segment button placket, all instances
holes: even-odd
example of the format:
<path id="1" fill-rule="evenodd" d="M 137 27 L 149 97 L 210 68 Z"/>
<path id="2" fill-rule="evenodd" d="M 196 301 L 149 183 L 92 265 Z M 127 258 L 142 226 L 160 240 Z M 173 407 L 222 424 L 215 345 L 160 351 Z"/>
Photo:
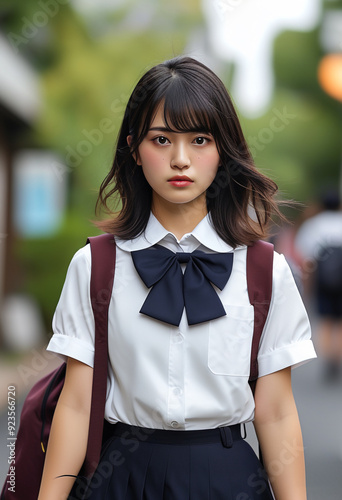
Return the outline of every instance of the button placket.
<path id="1" fill-rule="evenodd" d="M 180 330 L 176 330 L 172 335 L 170 343 L 169 364 L 169 378 L 168 401 L 168 419 L 169 425 L 173 428 L 180 427 L 180 428 L 184 426 L 184 396 L 183 398 L 184 390 L 183 391 L 184 383 L 184 347 L 183 336 Z"/>
<path id="2" fill-rule="evenodd" d="M 180 428 L 184 428 L 185 420 L 184 382 L 184 337 L 182 333 L 182 326 L 183 324 L 186 331 L 187 325 L 187 321 L 185 312 L 184 310 L 179 327 L 179 330 L 176 330 L 172 333 L 170 345 L 169 370 L 169 383 L 168 406 L 168 424 L 172 429 Z M 177 244 L 176 252 L 192 253 L 190 252 L 194 251 L 191 234 L 184 236 Z M 186 268 L 186 263 L 180 263 L 183 274 Z"/>

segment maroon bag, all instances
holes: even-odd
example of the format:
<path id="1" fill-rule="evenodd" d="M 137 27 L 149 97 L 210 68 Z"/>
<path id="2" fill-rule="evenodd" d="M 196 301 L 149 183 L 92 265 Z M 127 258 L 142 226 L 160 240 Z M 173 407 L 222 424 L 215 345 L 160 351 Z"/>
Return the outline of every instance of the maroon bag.
<path id="1" fill-rule="evenodd" d="M 62 365 L 36 383 L 27 396 L 22 409 L 19 428 L 15 445 L 15 469 L 10 468 L 1 495 L 1 500 L 37 500 L 51 425 L 56 405 L 64 383 L 66 364 Z M 107 337 L 108 315 L 108 308 L 112 290 L 115 268 L 115 243 L 113 235 L 107 234 L 87 239 L 91 246 L 92 261 L 91 282 L 90 288 L 92 305 L 95 321 L 95 356 L 94 363 L 92 401 L 87 451 L 81 474 L 89 478 L 95 470 L 100 457 L 106 395 L 108 347 Z"/>

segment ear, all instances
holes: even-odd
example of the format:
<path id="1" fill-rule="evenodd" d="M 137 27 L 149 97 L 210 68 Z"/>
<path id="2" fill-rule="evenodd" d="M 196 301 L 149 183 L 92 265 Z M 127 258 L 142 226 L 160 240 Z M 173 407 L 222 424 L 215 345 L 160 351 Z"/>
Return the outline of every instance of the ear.
<path id="1" fill-rule="evenodd" d="M 138 166 L 141 166 L 141 163 L 140 158 L 138 153 L 132 153 L 132 155 L 135 161 Z M 127 143 L 129 147 L 131 147 L 132 141 L 132 137 L 133 136 L 129 135 L 127 137 Z"/>

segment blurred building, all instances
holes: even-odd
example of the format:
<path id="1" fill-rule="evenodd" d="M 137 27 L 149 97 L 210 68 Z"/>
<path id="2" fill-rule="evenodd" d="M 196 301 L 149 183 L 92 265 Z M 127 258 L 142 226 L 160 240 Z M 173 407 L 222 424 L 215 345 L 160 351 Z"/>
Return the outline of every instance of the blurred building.
<path id="1" fill-rule="evenodd" d="M 226 63 L 236 65 L 232 75 L 231 92 L 238 109 L 246 116 L 254 118 L 262 115 L 267 110 L 274 90 L 273 59 L 273 44 L 276 37 L 285 30 L 309 31 L 315 28 L 319 22 L 322 11 L 322 0 L 279 0 L 275 2 L 271 0 L 232 0 L 228 1 L 212 0 L 201 0 L 202 9 L 205 18 L 208 41 L 212 53 L 207 55 L 204 62 L 212 67 L 213 56 Z"/>
<path id="2" fill-rule="evenodd" d="M 0 63 L 1 67 L 0 76 L 0 305 L 6 293 L 11 292 L 11 280 L 14 264 L 11 250 L 13 238 L 12 221 L 11 213 L 12 209 L 13 181 L 13 166 L 16 155 L 23 149 L 29 147 L 27 143 L 30 129 L 40 109 L 41 100 L 38 79 L 34 71 L 23 57 L 14 51 L 4 34 L 0 33 Z"/>

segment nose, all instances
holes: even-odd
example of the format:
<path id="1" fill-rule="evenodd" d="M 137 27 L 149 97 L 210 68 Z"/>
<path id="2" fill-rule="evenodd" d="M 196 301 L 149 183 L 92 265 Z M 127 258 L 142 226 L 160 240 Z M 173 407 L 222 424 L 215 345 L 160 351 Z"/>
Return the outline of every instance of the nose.
<path id="1" fill-rule="evenodd" d="M 187 147 L 185 146 L 187 145 L 182 142 L 177 143 L 179 144 L 174 144 L 172 151 L 171 163 L 171 167 L 176 169 L 180 169 L 181 170 L 189 168 L 191 163 Z"/>

